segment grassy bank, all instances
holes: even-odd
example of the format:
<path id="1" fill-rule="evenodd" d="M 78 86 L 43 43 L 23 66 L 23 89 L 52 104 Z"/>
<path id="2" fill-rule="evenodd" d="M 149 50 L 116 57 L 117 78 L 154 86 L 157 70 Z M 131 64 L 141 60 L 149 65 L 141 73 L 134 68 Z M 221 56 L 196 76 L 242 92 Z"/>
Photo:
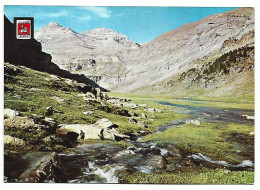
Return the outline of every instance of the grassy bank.
<path id="1" fill-rule="evenodd" d="M 143 107 L 141 107 L 134 109 L 128 107 L 116 106 L 101 100 L 89 101 L 83 99 L 82 94 L 78 89 L 70 86 L 66 83 L 66 79 L 56 77 L 48 74 L 23 67 L 14 66 L 7 63 L 4 65 L 13 69 L 12 73 L 5 72 L 5 82 L 4 86 L 5 90 L 4 97 L 4 107 L 19 111 L 23 116 L 32 117 L 32 118 L 36 117 L 45 116 L 53 118 L 58 124 L 92 124 L 102 118 L 107 118 L 119 126 L 118 131 L 124 134 L 128 134 L 132 133 L 137 134 L 138 131 L 143 131 L 152 132 L 159 126 L 170 122 L 175 119 L 186 117 L 173 111 L 172 109 L 168 109 L 162 110 L 168 107 L 155 103 L 155 99 L 151 99 L 148 101 L 142 101 L 143 97 L 133 98 L 131 99 L 136 103 L 147 103 L 149 107 L 161 108 L 163 113 L 158 112 L 152 113 L 145 111 Z M 27 134 L 26 130 L 16 131 L 5 131 L 5 134 L 20 138 L 29 143 L 28 139 L 33 142 L 32 146 L 34 146 L 34 140 L 38 143 L 43 143 L 42 141 L 48 134 Z M 147 114 L 147 119 L 136 119 L 139 121 L 145 121 L 149 128 L 140 127 L 137 125 L 129 123 L 129 117 L 125 116 L 119 113 L 132 111 L 141 116 L 141 112 Z M 46 107 L 50 106 L 57 111 L 50 116 L 46 116 Z M 91 112 L 94 114 L 85 115 L 86 110 Z M 124 97 L 124 95 L 119 95 L 120 97 Z"/>
<path id="2" fill-rule="evenodd" d="M 214 160 L 223 160 L 233 164 L 240 164 L 246 157 L 242 155 L 237 154 L 237 151 L 245 152 L 251 150 L 250 152 L 253 158 L 254 150 L 254 138 L 249 133 L 254 131 L 254 127 L 251 126 L 235 124 L 219 125 L 211 123 L 202 123 L 202 125 L 198 126 L 190 124 L 184 124 L 182 127 L 172 128 L 160 133 L 151 134 L 144 137 L 143 141 L 150 141 L 160 143 L 173 143 L 180 149 L 188 153 L 201 153 L 209 157 Z M 237 150 L 234 146 L 234 142 L 237 146 Z M 244 146 L 248 147 L 244 151 Z"/>
<path id="3" fill-rule="evenodd" d="M 254 184 L 254 171 L 231 171 L 224 169 L 217 169 L 201 168 L 197 168 L 191 167 L 184 170 L 185 171 L 171 172 L 160 172 L 153 174 L 146 174 L 138 172 L 127 177 L 124 182 L 127 183 L 131 183 L 152 184 Z"/>
<path id="4" fill-rule="evenodd" d="M 112 93 L 108 93 L 113 96 L 127 97 L 133 99 L 137 103 L 146 103 L 152 106 L 157 107 L 161 107 L 161 105 L 153 101 L 167 101 L 167 102 L 176 104 L 181 105 L 189 105 L 205 107 L 211 107 L 231 109 L 254 109 L 254 97 L 250 96 L 242 96 L 234 97 L 229 96 L 219 98 L 213 97 L 215 98 L 204 96 L 206 97 L 200 98 L 195 98 L 195 101 L 191 101 L 180 99 L 177 98 L 185 98 L 184 96 L 180 97 L 181 96 L 171 96 L 167 94 L 158 95 L 148 94 L 150 95 L 140 94 L 132 94 Z"/>

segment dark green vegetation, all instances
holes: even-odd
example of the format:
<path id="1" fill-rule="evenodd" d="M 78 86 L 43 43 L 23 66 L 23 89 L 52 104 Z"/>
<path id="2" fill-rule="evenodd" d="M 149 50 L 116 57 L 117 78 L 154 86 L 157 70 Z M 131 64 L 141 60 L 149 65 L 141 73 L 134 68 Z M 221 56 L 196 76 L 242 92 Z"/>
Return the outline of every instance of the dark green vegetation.
<path id="1" fill-rule="evenodd" d="M 245 46 L 226 53 L 225 53 L 218 58 L 213 61 L 207 63 L 203 65 L 200 69 L 196 68 L 192 68 L 187 71 L 182 73 L 179 78 L 179 81 L 181 81 L 188 77 L 194 76 L 192 82 L 196 82 L 201 79 L 204 78 L 208 81 L 214 79 L 215 76 L 220 74 L 224 74 L 226 75 L 230 73 L 232 69 L 236 69 L 242 70 L 237 72 L 242 72 L 244 68 L 251 69 L 252 69 L 255 63 L 247 60 L 252 57 L 253 54 L 254 56 L 254 47 L 250 46 Z"/>
<path id="2" fill-rule="evenodd" d="M 230 72 L 230 68 L 235 67 L 233 66 L 238 66 L 241 59 L 245 59 L 244 60 L 250 57 L 250 54 L 254 54 L 254 47 L 246 46 L 239 48 L 224 54 L 211 63 L 207 63 L 209 64 L 209 67 L 204 70 L 203 69 L 203 74 L 212 74 L 217 72 L 221 72 L 225 74 L 229 74 Z M 251 69 L 253 65 L 248 63 L 251 67 Z M 245 67 L 248 65 L 242 65 Z"/>
<path id="3" fill-rule="evenodd" d="M 144 88 L 139 90 L 144 93 L 151 92 L 160 95 L 166 94 L 169 96 L 177 98 L 182 98 L 186 97 L 195 99 L 206 100 L 220 101 L 223 107 L 227 104 L 232 103 L 241 104 L 248 103 L 252 104 L 251 108 L 253 108 L 254 100 L 254 88 L 255 84 L 254 79 L 254 44 L 249 44 L 233 50 L 222 49 L 218 52 L 209 56 L 205 57 L 201 60 L 190 63 L 190 69 L 168 78 L 151 86 L 148 85 Z M 218 106 L 218 104 L 213 104 L 210 106 Z"/>

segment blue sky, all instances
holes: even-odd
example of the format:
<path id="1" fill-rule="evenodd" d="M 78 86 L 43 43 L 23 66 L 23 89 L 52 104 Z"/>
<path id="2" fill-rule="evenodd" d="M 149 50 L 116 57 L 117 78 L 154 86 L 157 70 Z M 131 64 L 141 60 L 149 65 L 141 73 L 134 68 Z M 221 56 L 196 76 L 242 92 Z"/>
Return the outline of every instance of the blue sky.
<path id="1" fill-rule="evenodd" d="M 13 17 L 34 17 L 35 26 L 35 30 L 37 30 L 51 22 L 55 21 L 63 26 L 68 27 L 79 33 L 96 28 L 109 28 L 126 35 L 135 42 L 141 43 L 149 41 L 166 32 L 175 29 L 184 24 L 194 22 L 207 16 L 213 14 L 224 12 L 236 8 L 212 7 L 145 7 L 91 7 L 69 6 L 4 6 L 4 12 L 11 22 L 13 22 Z"/>

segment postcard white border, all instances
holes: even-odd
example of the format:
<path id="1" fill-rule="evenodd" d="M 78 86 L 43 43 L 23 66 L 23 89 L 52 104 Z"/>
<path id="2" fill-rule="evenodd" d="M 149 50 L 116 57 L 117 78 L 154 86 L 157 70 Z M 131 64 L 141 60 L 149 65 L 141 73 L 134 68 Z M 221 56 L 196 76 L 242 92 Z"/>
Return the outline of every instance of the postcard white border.
<path id="1" fill-rule="evenodd" d="M 202 7 L 255 7 L 256 11 L 256 22 L 255 26 L 257 32 L 259 29 L 258 19 L 260 18 L 259 6 L 259 0 L 181 0 L 140 0 L 71 0 L 67 1 L 63 0 L 46 0 L 42 1 L 28 0 L 1 0 L 0 10 L 3 15 L 3 5 L 64 5 L 87 6 L 159 6 Z M 3 184 L 3 146 L 3 129 L 1 129 L 0 142 L 1 143 L 0 148 L 1 167 L 0 174 L 0 189 L 18 189 L 35 190 L 36 188 L 40 190 L 51 189 L 70 189 L 74 188 L 81 189 L 108 189 L 119 190 L 146 189 L 153 190 L 164 189 L 162 190 L 171 189 L 184 189 L 195 190 L 222 189 L 220 190 L 231 189 L 241 190 L 248 189 L 260 189 L 259 162 L 259 152 L 256 148 L 255 181 L 255 185 L 125 185 L 119 184 L 119 185 L 89 184 L 87 185 L 83 184 L 79 185 L 65 184 L 55 184 L 51 185 L 47 184 Z M 260 86 L 255 84 L 255 97 L 259 97 L 255 101 L 255 112 L 256 116 L 255 125 L 256 134 L 255 143 L 259 150 L 259 140 L 258 136 L 260 131 L 257 127 L 260 119 L 259 108 Z M 259 50 L 258 46 L 259 42 L 258 33 L 256 32 L 255 42 L 256 40 L 255 78 L 255 83 L 258 84 L 260 78 L 258 65 L 259 55 Z M 1 82 L 1 94 L 0 92 L 1 99 L 0 103 L 2 108 L 0 117 L 3 127 L 3 112 L 4 100 L 3 96 L 4 88 L 3 74 L 4 76 L 3 65 L 0 70 Z M 3 51 L 4 47 L 3 42 L 3 29 L 4 31 L 3 16 L 0 18 L 1 24 L 1 42 L 2 42 L 0 54 L 3 61 Z"/>

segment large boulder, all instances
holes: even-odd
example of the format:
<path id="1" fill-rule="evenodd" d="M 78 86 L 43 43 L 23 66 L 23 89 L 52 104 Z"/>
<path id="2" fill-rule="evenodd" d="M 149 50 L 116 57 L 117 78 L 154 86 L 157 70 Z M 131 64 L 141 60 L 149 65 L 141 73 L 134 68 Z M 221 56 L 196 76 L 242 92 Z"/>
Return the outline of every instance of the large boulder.
<path id="1" fill-rule="evenodd" d="M 16 116 L 19 116 L 21 114 L 19 112 L 8 108 L 4 109 L 4 117 L 6 117 L 12 119 Z"/>
<path id="2" fill-rule="evenodd" d="M 149 108 L 144 110 L 147 111 L 151 113 L 163 113 L 163 111 L 161 109 L 157 108 Z"/>
<path id="3" fill-rule="evenodd" d="M 132 124 L 137 124 L 138 123 L 136 119 L 134 118 L 129 118 L 129 123 Z"/>
<path id="4" fill-rule="evenodd" d="M 202 125 L 201 124 L 199 120 L 188 120 L 184 122 L 186 123 L 184 124 L 190 124 L 198 126 Z"/>
<path id="5" fill-rule="evenodd" d="M 56 135 L 50 135 L 48 136 L 43 139 L 44 142 L 51 143 L 64 143 L 65 142 L 64 139 L 61 138 Z"/>
<path id="6" fill-rule="evenodd" d="M 12 118 L 14 119 L 6 119 L 4 120 L 4 124 L 5 128 L 22 129 L 28 129 L 29 131 L 32 130 L 39 129 L 39 125 L 34 123 L 34 120 L 27 117 L 23 117 L 17 116 L 15 117 Z"/>
<path id="7" fill-rule="evenodd" d="M 138 105 L 132 102 L 127 102 L 123 103 L 123 106 L 128 107 L 134 109 L 138 108 Z"/>
<path id="8" fill-rule="evenodd" d="M 8 135 L 4 135 L 4 145 L 9 145 L 20 146 L 24 146 L 25 145 L 25 141 L 24 141 L 21 139 L 13 137 Z"/>
<path id="9" fill-rule="evenodd" d="M 148 108 L 147 111 L 151 113 L 156 113 L 156 109 L 154 108 Z"/>
<path id="10" fill-rule="evenodd" d="M 140 128 L 141 127 L 148 128 L 148 127 L 145 123 L 144 121 L 138 121 L 137 124 Z"/>
<path id="11" fill-rule="evenodd" d="M 136 112 L 130 111 L 127 113 L 131 116 L 133 116 L 137 117 L 139 115 L 135 113 Z"/>
<path id="12" fill-rule="evenodd" d="M 116 141 L 126 140 L 130 140 L 131 137 L 127 135 L 123 135 L 117 132 L 114 132 L 113 135 L 113 139 Z"/>
<path id="13" fill-rule="evenodd" d="M 120 134 L 115 128 L 119 126 L 104 118 L 95 123 L 95 124 L 88 125 L 84 124 L 68 124 L 58 125 L 61 127 L 56 130 L 57 135 L 62 138 L 67 138 L 68 134 L 71 132 L 78 134 L 77 139 L 83 139 L 81 140 L 88 139 L 102 139 L 100 140 L 107 139 L 116 140 L 120 139 L 121 140 L 128 139 L 131 137 L 124 135 Z M 84 134 L 85 135 L 80 135 L 80 134 Z"/>
<path id="14" fill-rule="evenodd" d="M 6 119 L 4 120 L 4 124 L 5 128 L 13 129 L 14 130 L 18 130 L 20 129 L 28 131 L 34 131 L 39 132 L 44 130 L 48 132 L 55 132 L 55 131 L 57 127 L 57 123 L 53 120 L 55 119 L 44 117 L 36 118 L 32 119 L 32 118 L 16 116 L 12 119 Z"/>
<path id="15" fill-rule="evenodd" d="M 104 118 L 99 120 L 95 123 L 95 124 L 101 127 L 102 128 L 107 129 L 118 128 L 118 125 L 115 124 L 110 121 L 106 118 Z"/>
<path id="16" fill-rule="evenodd" d="M 21 182 L 36 183 L 36 182 L 40 183 L 45 182 L 61 182 L 62 177 L 63 175 L 62 168 L 62 164 L 60 159 L 57 153 L 53 152 L 51 153 L 44 153 L 43 157 L 33 159 L 29 165 L 26 171 L 25 171 L 20 175 L 19 180 Z"/>
<path id="17" fill-rule="evenodd" d="M 255 120 L 255 117 L 253 116 L 246 115 L 242 115 L 242 117 L 247 119 L 248 120 Z"/>
<path id="18" fill-rule="evenodd" d="M 88 98 L 92 98 L 95 99 L 96 98 L 94 94 L 90 92 L 87 92 L 86 95 Z"/>
<path id="19" fill-rule="evenodd" d="M 123 150 L 116 153 L 113 157 L 114 158 L 116 158 L 127 157 L 136 155 L 134 151 L 129 149 L 125 149 L 127 150 Z"/>
<path id="20" fill-rule="evenodd" d="M 123 104 L 120 100 L 120 99 L 113 98 L 108 100 L 106 101 L 110 103 L 111 103 L 111 104 L 119 106 L 123 106 Z"/>
<path id="21" fill-rule="evenodd" d="M 143 113 L 141 113 L 141 118 L 143 119 L 147 119 L 147 116 Z"/>
<path id="22" fill-rule="evenodd" d="M 156 166 L 157 169 L 165 169 L 167 164 L 167 161 L 163 156 L 159 155 L 153 155 L 147 162 L 150 164 L 148 165 L 155 166 Z"/>

